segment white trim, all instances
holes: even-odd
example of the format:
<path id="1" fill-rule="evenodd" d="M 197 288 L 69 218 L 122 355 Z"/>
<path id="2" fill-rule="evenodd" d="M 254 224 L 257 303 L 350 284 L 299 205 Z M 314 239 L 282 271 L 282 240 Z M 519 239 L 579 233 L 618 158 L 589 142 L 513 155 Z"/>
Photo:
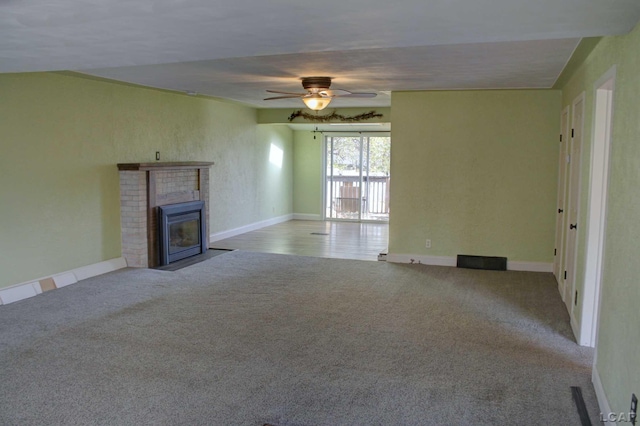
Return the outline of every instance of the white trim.
<path id="1" fill-rule="evenodd" d="M 54 282 L 57 289 L 77 282 L 84 279 L 110 272 L 127 267 L 124 257 L 120 257 L 78 268 L 47 277 L 43 277 L 35 280 L 18 284 L 8 287 L 0 289 L 0 300 L 1 304 L 7 304 L 35 296 L 42 293 L 42 290 L 39 281 L 50 277 Z"/>
<path id="2" fill-rule="evenodd" d="M 398 263 L 417 263 L 429 265 L 440 266 L 450 266 L 455 267 L 457 263 L 457 259 L 455 257 L 435 256 L 429 256 L 409 254 L 402 254 L 388 253 L 386 257 L 387 262 Z"/>
<path id="3" fill-rule="evenodd" d="M 52 276 L 52 278 L 55 284 L 56 288 L 60 288 L 64 287 L 68 285 L 77 283 L 77 279 L 73 272 L 66 272 L 64 273 Z"/>
<path id="4" fill-rule="evenodd" d="M 295 220 L 300 220 L 317 221 L 321 221 L 323 220 L 322 215 L 316 214 L 308 214 L 294 213 L 292 219 Z"/>
<path id="5" fill-rule="evenodd" d="M 597 369 L 595 364 L 592 371 L 592 381 L 600 410 L 600 413 L 607 415 L 608 413 L 612 413 L 612 411 L 609 403 Z M 607 425 L 611 424 L 615 424 L 615 422 L 607 422 Z"/>
<path id="6" fill-rule="evenodd" d="M 616 73 L 615 64 L 594 85 L 594 101 L 592 131 L 591 154 L 588 200 L 585 267 L 581 326 L 581 345 L 595 347 L 598 322 L 598 311 L 600 296 L 605 237 L 611 141 L 611 128 L 613 121 L 613 101 Z"/>
<path id="7" fill-rule="evenodd" d="M 5 305 L 11 303 L 35 296 L 42 292 L 38 281 L 32 282 L 24 283 L 6 288 L 0 289 L 0 298 Z"/>
<path id="8" fill-rule="evenodd" d="M 120 258 L 116 258 L 75 269 L 71 271 L 75 276 L 78 281 L 100 275 L 120 269 L 127 267 L 126 260 L 122 257 L 118 257 Z"/>
<path id="9" fill-rule="evenodd" d="M 322 190 L 321 193 L 321 212 L 320 216 L 323 221 L 327 220 L 327 175 L 326 177 L 327 169 L 327 152 L 328 148 L 327 146 L 328 136 L 322 134 L 321 163 L 322 171 L 319 179 L 321 180 L 320 185 Z"/>
<path id="10" fill-rule="evenodd" d="M 239 235 L 269 226 L 281 223 L 286 222 L 293 219 L 293 214 L 289 214 L 277 217 L 276 217 L 246 225 L 236 228 L 228 230 L 210 234 L 209 239 L 210 243 Z"/>
<path id="11" fill-rule="evenodd" d="M 540 272 L 546 272 L 553 273 L 553 263 L 535 262 L 511 261 L 507 261 L 507 270 L 519 271 Z"/>
<path id="12" fill-rule="evenodd" d="M 386 257 L 386 261 L 394 263 L 412 263 L 411 260 L 415 263 L 438 266 L 447 266 L 456 267 L 457 263 L 457 257 L 445 256 L 428 256 L 412 254 L 401 254 L 389 253 Z M 514 261 L 507 261 L 507 269 L 515 271 L 544 272 L 553 272 L 553 263 L 534 262 Z"/>

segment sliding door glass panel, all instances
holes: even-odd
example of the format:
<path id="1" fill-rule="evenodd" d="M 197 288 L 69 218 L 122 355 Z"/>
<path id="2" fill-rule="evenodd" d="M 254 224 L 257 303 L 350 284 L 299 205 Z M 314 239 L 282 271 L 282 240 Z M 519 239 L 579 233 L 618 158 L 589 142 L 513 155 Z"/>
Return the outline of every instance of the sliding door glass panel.
<path id="1" fill-rule="evenodd" d="M 389 213 L 390 153 L 390 136 L 327 136 L 325 140 L 326 167 L 325 172 L 325 215 L 327 219 L 339 220 L 388 221 Z"/>
<path id="2" fill-rule="evenodd" d="M 327 219 L 360 220 L 360 214 L 362 201 L 361 190 L 362 137 L 327 137 L 326 142 L 327 151 L 326 192 L 326 215 Z"/>
<path id="3" fill-rule="evenodd" d="M 387 136 L 382 137 L 363 137 L 363 165 L 362 169 L 363 177 L 362 181 L 363 195 L 362 213 L 361 216 L 362 220 L 373 221 L 388 221 L 389 217 L 390 156 L 390 146 L 391 138 Z"/>

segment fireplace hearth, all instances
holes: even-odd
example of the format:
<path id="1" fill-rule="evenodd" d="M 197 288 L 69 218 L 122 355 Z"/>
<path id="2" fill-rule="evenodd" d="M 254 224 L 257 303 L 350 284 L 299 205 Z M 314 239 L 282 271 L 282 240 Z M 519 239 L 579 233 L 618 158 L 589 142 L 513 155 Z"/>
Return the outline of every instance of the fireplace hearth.
<path id="1" fill-rule="evenodd" d="M 182 259 L 204 253 L 207 249 L 206 240 L 206 225 L 205 204 L 202 200 L 162 206 L 158 206 L 158 237 L 160 252 L 160 266 L 167 265 Z"/>

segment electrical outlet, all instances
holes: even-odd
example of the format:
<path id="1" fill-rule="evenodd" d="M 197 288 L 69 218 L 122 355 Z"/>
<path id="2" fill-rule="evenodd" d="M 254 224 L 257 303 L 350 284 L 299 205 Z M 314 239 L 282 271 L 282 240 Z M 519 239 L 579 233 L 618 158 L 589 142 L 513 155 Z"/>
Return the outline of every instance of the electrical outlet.
<path id="1" fill-rule="evenodd" d="M 425 247 L 428 249 L 432 248 L 431 247 L 431 241 L 430 239 L 426 239 Z"/>
<path id="2" fill-rule="evenodd" d="M 156 151 L 155 155 L 156 161 L 159 161 L 160 159 L 160 152 L 158 151 Z"/>
<path id="3" fill-rule="evenodd" d="M 638 400 L 635 394 L 632 394 L 629 421 L 635 426 L 636 424 L 637 414 L 637 410 Z"/>

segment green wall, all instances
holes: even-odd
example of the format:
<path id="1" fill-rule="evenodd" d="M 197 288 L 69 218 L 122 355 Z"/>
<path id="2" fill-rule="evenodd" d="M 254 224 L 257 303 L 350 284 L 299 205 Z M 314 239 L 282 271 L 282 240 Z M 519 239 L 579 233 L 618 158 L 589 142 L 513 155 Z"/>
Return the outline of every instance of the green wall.
<path id="1" fill-rule="evenodd" d="M 556 198 L 560 92 L 549 90 L 525 91 L 482 91 L 394 92 L 392 96 L 391 200 L 389 253 L 431 256 L 454 256 L 458 254 L 504 256 L 511 261 L 552 262 L 555 230 L 554 213 Z M 432 239 L 432 249 L 425 249 L 426 238 Z"/>
<path id="2" fill-rule="evenodd" d="M 257 125 L 255 109 L 208 99 L 55 73 L 33 73 L 29 74 L 0 74 L 0 218 L 2 222 L 0 241 L 0 288 L 65 271 L 120 256 L 120 228 L 118 163 L 155 161 L 155 151 L 160 151 L 162 161 L 215 161 L 211 171 L 211 233 L 219 232 L 292 212 L 292 131 L 285 127 Z M 283 162 L 279 167 L 269 162 L 272 144 L 283 151 Z"/>
<path id="3" fill-rule="evenodd" d="M 617 66 L 616 84 L 614 96 L 609 185 L 600 317 L 597 346 L 597 368 L 608 400 L 614 412 L 629 412 L 631 392 L 640 396 L 640 267 L 639 256 L 640 222 L 640 146 L 640 24 L 629 35 L 603 38 L 578 69 L 572 72 L 563 88 L 563 105 L 569 105 L 581 92 L 586 91 L 583 156 L 582 167 L 581 222 L 587 223 L 590 154 L 593 125 L 594 83 L 613 66 Z M 584 293 L 585 246 L 586 226 L 580 229 L 576 285 L 580 294 Z M 581 318 L 582 306 L 579 302 L 576 319 Z"/>
<path id="4" fill-rule="evenodd" d="M 315 215 L 322 216 L 322 176 L 323 134 L 315 134 L 314 140 L 314 133 L 309 131 L 294 131 L 294 138 L 293 186 L 294 196 L 293 195 L 294 202 L 293 209 L 295 214 Z"/>

